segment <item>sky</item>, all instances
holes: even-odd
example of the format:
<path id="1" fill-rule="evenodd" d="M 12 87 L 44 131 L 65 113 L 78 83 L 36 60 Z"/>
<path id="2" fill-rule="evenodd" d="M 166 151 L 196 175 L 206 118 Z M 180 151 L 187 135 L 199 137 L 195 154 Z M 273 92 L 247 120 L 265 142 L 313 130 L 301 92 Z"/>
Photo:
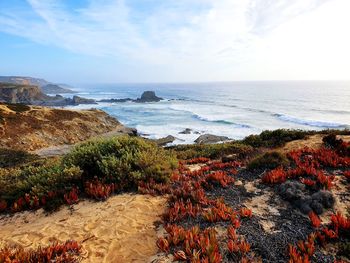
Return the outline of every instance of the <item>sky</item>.
<path id="1" fill-rule="evenodd" d="M 350 80 L 350 30 L 350 0 L 73 0 L 0 0 L 0 75 L 17 75 L 39 77 L 55 82 L 79 83 L 148 82 L 183 82 L 259 80 Z"/>

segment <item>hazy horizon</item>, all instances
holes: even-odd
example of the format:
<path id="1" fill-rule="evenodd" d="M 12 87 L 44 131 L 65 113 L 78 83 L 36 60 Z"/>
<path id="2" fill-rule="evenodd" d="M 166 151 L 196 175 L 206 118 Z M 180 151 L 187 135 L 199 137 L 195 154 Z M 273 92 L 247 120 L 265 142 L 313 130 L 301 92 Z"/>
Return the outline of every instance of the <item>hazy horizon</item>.
<path id="1" fill-rule="evenodd" d="M 164 2 L 159 0 L 142 1 L 130 0 L 81 0 L 77 1 L 59 0 L 40 1 L 36 0 L 0 1 L 0 54 L 2 61 L 0 68 L 0 75 L 11 75 L 37 77 L 60 83 L 182 83 L 205 82 L 260 81 L 349 80 L 348 68 L 350 68 L 350 37 L 347 33 L 350 18 L 348 14 L 350 2 L 346 0 L 300 0 L 292 1 L 242 0 L 238 1 L 224 0 L 181 0 Z"/>

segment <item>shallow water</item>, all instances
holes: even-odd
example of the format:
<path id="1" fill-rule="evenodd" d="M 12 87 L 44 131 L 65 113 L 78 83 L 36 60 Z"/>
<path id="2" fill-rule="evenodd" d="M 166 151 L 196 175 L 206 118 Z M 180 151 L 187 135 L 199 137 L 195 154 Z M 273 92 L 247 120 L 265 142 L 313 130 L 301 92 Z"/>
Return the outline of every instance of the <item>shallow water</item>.
<path id="1" fill-rule="evenodd" d="M 263 129 L 292 128 L 319 130 L 329 128 L 350 128 L 350 82 L 344 82 L 326 81 L 322 82 L 302 81 L 279 81 L 267 82 L 196 83 L 180 84 L 147 84 L 83 85 L 79 88 L 81 97 L 99 99 L 122 98 L 137 98 L 146 90 L 154 90 L 158 96 L 162 97 L 166 100 L 156 103 L 100 103 L 96 105 L 80 105 L 73 108 L 99 108 L 114 116 L 125 125 L 137 128 L 140 133 L 147 134 L 153 138 L 160 138 L 170 134 L 178 138 L 175 143 L 192 143 L 199 134 L 178 134 L 186 128 L 190 128 L 201 133 L 208 133 L 227 136 L 234 139 L 239 139 L 251 134 L 260 133 Z"/>

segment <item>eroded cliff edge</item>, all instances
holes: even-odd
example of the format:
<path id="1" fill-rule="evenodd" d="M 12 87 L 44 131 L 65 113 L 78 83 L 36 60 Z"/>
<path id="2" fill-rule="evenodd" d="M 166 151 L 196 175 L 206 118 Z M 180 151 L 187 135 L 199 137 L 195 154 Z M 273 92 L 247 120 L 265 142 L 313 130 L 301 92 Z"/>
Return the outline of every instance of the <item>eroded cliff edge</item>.
<path id="1" fill-rule="evenodd" d="M 125 134 L 136 134 L 135 130 L 126 127 L 117 120 L 101 110 L 92 109 L 75 111 L 76 110 L 59 109 L 37 106 L 30 106 L 19 104 L 8 104 L 0 103 L 0 147 L 18 150 L 32 151 L 48 147 L 64 145 L 71 145 L 106 133 Z"/>

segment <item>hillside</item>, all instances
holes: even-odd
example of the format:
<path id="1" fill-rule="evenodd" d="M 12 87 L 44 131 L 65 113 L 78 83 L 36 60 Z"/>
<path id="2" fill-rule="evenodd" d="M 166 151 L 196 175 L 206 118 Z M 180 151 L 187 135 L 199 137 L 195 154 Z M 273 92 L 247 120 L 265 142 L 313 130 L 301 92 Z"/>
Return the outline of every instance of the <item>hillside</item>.
<path id="1" fill-rule="evenodd" d="M 76 93 L 72 90 L 67 88 L 65 88 L 59 85 L 55 84 L 48 84 L 46 85 L 41 87 L 42 92 L 44 92 L 46 94 L 54 94 L 71 93 Z"/>
<path id="2" fill-rule="evenodd" d="M 25 85 L 38 86 L 41 90 L 43 92 L 46 94 L 51 94 L 70 93 L 74 93 L 74 91 L 69 88 L 64 84 L 57 84 L 51 83 L 43 79 L 30 77 L 14 76 L 0 76 L 0 82 L 3 83 L 9 83 L 14 84 Z"/>
<path id="3" fill-rule="evenodd" d="M 131 132 L 116 120 L 104 112 L 99 110 L 89 110 L 79 111 L 59 109 L 53 109 L 45 107 L 5 104 L 0 104 L 0 147 L 21 150 L 31 151 L 47 147 L 68 144 L 74 144 L 95 136 L 113 131 L 120 131 L 121 134 Z"/>

